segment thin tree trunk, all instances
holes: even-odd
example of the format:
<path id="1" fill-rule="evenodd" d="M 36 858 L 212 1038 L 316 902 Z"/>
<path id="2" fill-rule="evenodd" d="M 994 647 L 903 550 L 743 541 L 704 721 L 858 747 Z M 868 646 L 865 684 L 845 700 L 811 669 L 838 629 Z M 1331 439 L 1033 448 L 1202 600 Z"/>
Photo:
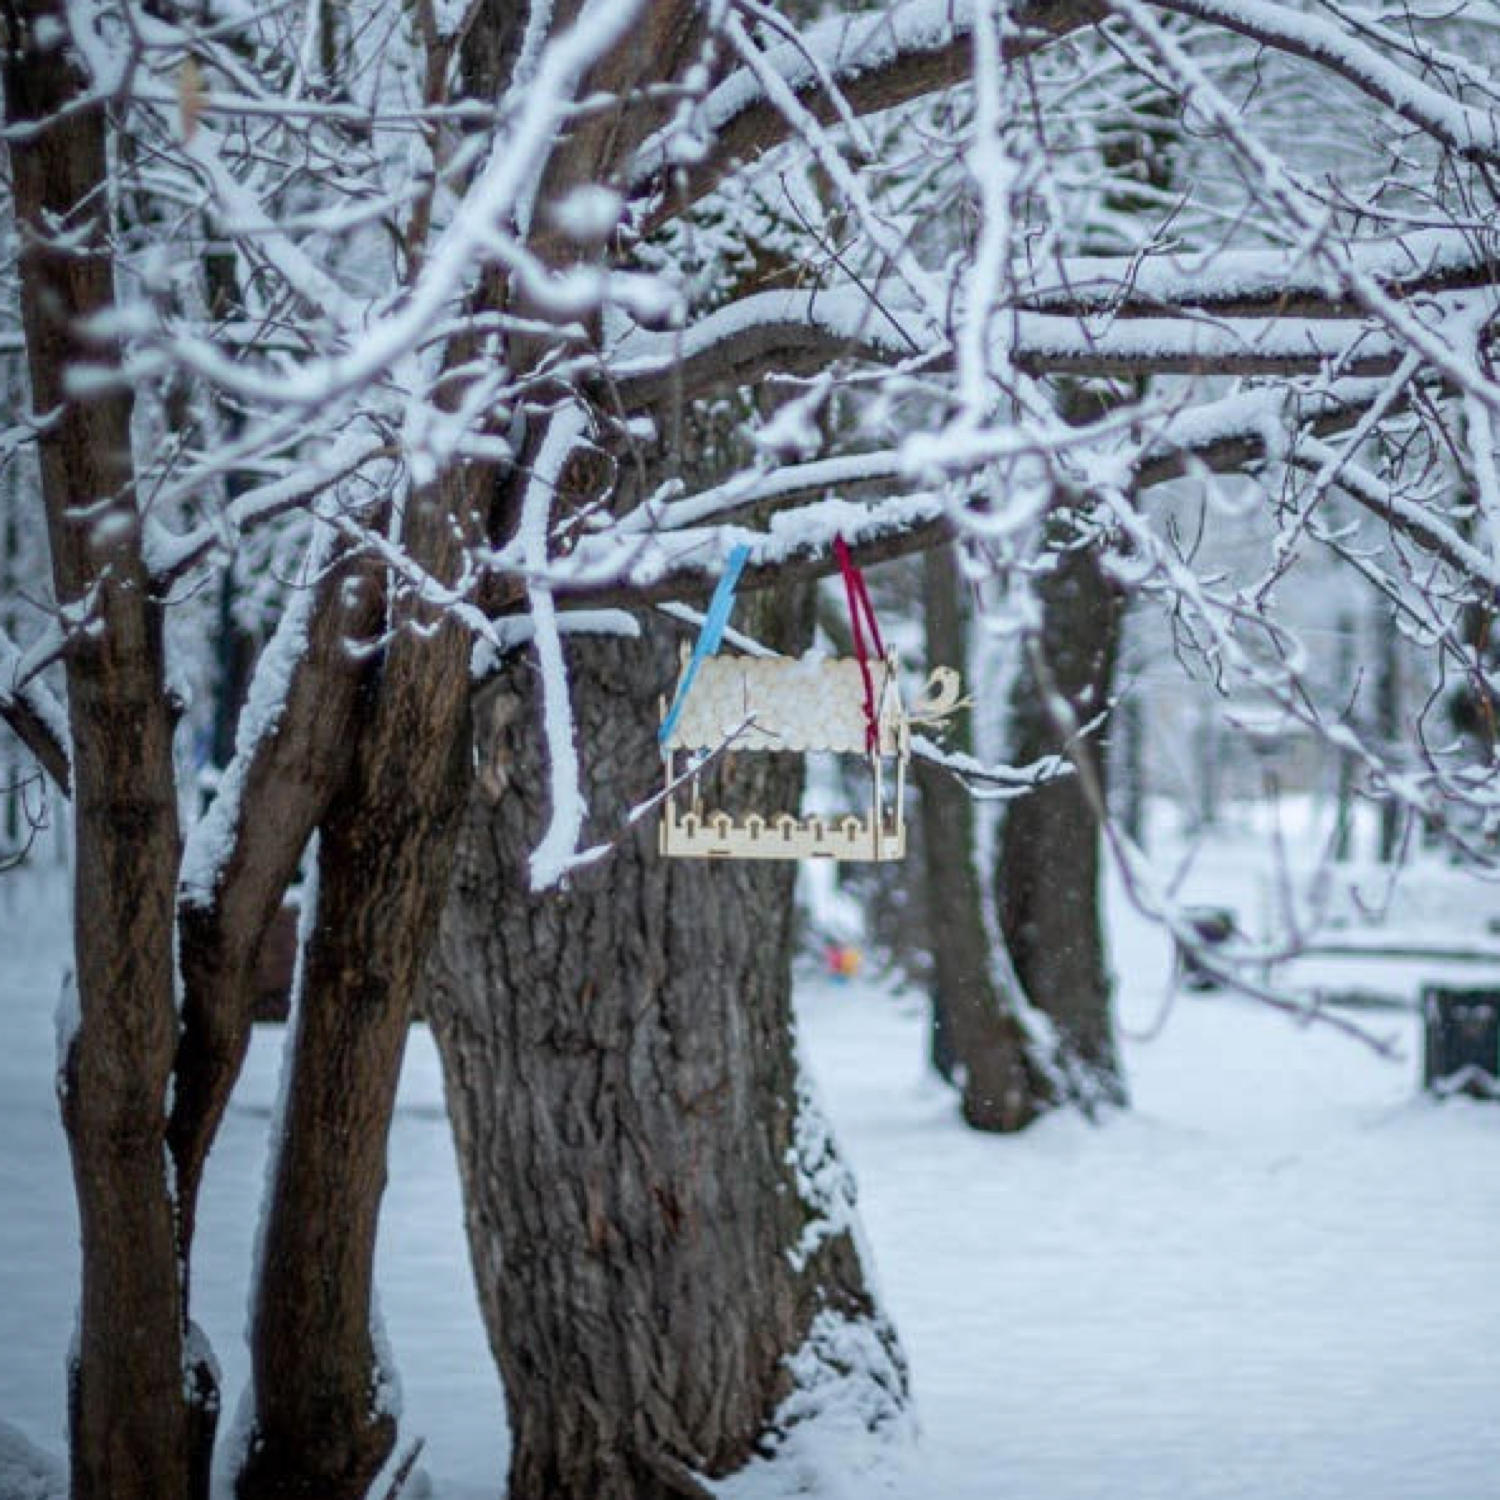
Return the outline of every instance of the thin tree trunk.
<path id="1" fill-rule="evenodd" d="M 965 787 L 948 772 L 919 758 L 914 765 L 920 801 L 928 937 L 932 956 L 935 1031 L 947 1041 L 955 1077 L 961 1080 L 964 1119 L 977 1129 L 1003 1132 L 1020 1130 L 1052 1101 L 1048 1081 L 1029 1054 L 1029 1039 L 999 975 L 984 915 L 984 892 L 976 861 L 973 801 Z M 931 662 L 961 666 L 965 656 L 962 580 L 951 548 L 935 548 L 924 555 L 923 596 L 927 651 Z M 957 750 L 967 748 L 962 724 L 952 732 Z"/>
<path id="2" fill-rule="evenodd" d="M 16 628 L 15 612 L 21 586 L 21 513 L 22 496 L 21 465 L 11 461 L 0 473 L 0 631 L 13 636 Z M 8 860 L 23 848 L 23 825 L 27 825 L 26 844 L 30 843 L 32 818 L 23 815 L 26 793 L 25 759 L 14 755 L 8 734 L 0 746 L 0 804 L 4 807 L 3 825 L 0 829 L 0 860 Z M 26 395 L 19 360 L 14 354 L 0 355 L 0 398 L 9 412 L 22 411 Z"/>
<path id="3" fill-rule="evenodd" d="M 468 708 L 470 637 L 455 621 L 398 633 L 355 737 L 354 765 L 320 825 L 315 903 L 304 959 L 289 1084 L 266 1220 L 251 1336 L 255 1420 L 237 1487 L 241 1500 L 361 1500 L 393 1448 L 397 1421 L 380 1394 L 385 1379 L 371 1330 L 374 1249 L 396 1086 L 421 969 L 439 917 L 469 778 Z M 407 544 L 441 578 L 456 565 L 473 510 L 475 476 L 461 472 L 440 483 L 439 494 L 412 497 Z"/>
<path id="4" fill-rule="evenodd" d="M 1009 805 L 999 843 L 996 878 L 1002 933 L 1027 999 L 1053 1022 L 1059 1043 L 1058 1066 L 1085 1108 L 1097 1102 L 1127 1103 L 1127 1093 L 1114 1033 L 1100 909 L 1099 830 L 1077 777 L 1056 780 Z M 1119 593 L 1101 573 L 1092 550 L 1079 549 L 1059 554 L 1059 567 L 1039 583 L 1043 615 L 1039 643 L 1056 687 L 1084 723 L 1106 708 L 1112 683 L 1120 620 Z M 1022 669 L 1011 698 L 1011 756 L 1023 764 L 1063 749 L 1033 672 Z M 1070 747 L 1075 755 L 1088 757 L 1101 787 L 1104 783 L 1104 758 L 1090 739 Z"/>
<path id="5" fill-rule="evenodd" d="M 1376 731 L 1382 754 L 1388 764 L 1393 764 L 1401 738 L 1399 633 L 1394 612 L 1382 599 L 1375 605 L 1375 630 L 1377 653 L 1375 692 Z M 1406 807 L 1387 791 L 1380 803 L 1378 858 L 1383 863 L 1394 863 L 1400 852 L 1407 819 Z"/>
<path id="6" fill-rule="evenodd" d="M 1217 827 L 1219 819 L 1220 783 L 1220 738 L 1216 707 L 1212 701 L 1202 700 L 1199 704 L 1193 734 L 1196 768 L 1195 786 L 1196 800 L 1196 815 L 1193 830 L 1200 833 Z"/>
<path id="7" fill-rule="evenodd" d="M 1141 688 L 1123 696 L 1115 712 L 1117 731 L 1121 741 L 1120 772 L 1123 782 L 1120 799 L 1120 823 L 1127 836 L 1138 846 L 1145 847 L 1147 832 L 1148 789 L 1146 777 L 1144 707 Z"/>
<path id="8" fill-rule="evenodd" d="M 1351 858 L 1354 840 L 1355 814 L 1354 796 L 1355 762 L 1353 755 L 1341 746 L 1336 749 L 1335 824 L 1333 859 L 1344 862 Z M 1356 624 L 1353 615 L 1341 613 L 1338 620 L 1337 679 L 1335 692 L 1353 694 L 1356 678 L 1355 654 L 1356 640 Z"/>
<path id="9" fill-rule="evenodd" d="M 427 1002 L 444 1065 L 481 1306 L 505 1384 L 513 1438 L 510 1500 L 648 1500 L 705 1493 L 696 1477 L 740 1468 L 768 1435 L 775 1410 L 794 1385 L 790 1356 L 840 1335 L 867 1355 L 871 1420 L 900 1411 L 905 1377 L 892 1333 L 874 1306 L 851 1235 L 852 1191 L 827 1130 L 800 1084 L 789 1009 L 793 866 L 773 863 L 665 861 L 656 854 L 654 825 L 636 828 L 602 865 L 576 873 L 565 889 L 531 894 L 527 864 L 548 812 L 547 776 L 529 664 L 506 671 L 483 754 L 491 800 L 472 801 Z M 570 648 L 574 707 L 595 837 L 616 833 L 626 812 L 658 789 L 657 702 L 672 680 L 675 651 L 657 634 L 640 643 L 588 642 Z M 777 757 L 740 756 L 725 769 L 725 799 L 785 807 L 800 785 L 800 766 Z"/>
<path id="10" fill-rule="evenodd" d="M 281 629 L 291 631 L 301 643 L 294 663 L 287 665 L 285 694 L 244 754 L 224 856 L 212 874 L 212 889 L 185 889 L 179 893 L 179 958 L 182 986 L 181 1028 L 168 1138 L 177 1177 L 180 1252 L 186 1277 L 190 1266 L 198 1196 L 208 1154 L 249 1044 L 255 998 L 256 961 L 311 835 L 349 769 L 371 673 L 348 648 L 351 641 L 366 640 L 380 628 L 381 586 L 370 563 L 333 562 L 318 552 L 319 573 L 305 617 L 298 599 Z M 280 650 L 279 633 L 269 650 Z"/>
<path id="11" fill-rule="evenodd" d="M 54 415 L 38 435 L 56 601 L 75 610 L 88 598 L 92 628 L 73 639 L 66 660 L 75 801 L 75 951 L 79 1017 L 63 1066 L 62 1111 L 72 1157 L 80 1220 L 82 1304 L 70 1385 L 71 1475 L 74 1500 L 169 1500 L 189 1494 L 189 1404 L 185 1392 L 173 1207 L 165 1165 L 166 1098 L 176 1038 L 173 980 L 173 895 L 180 845 L 159 615 L 142 563 L 140 523 L 131 494 L 130 397 L 124 390 L 82 401 L 70 396 L 65 375 L 76 362 L 107 359 L 108 350 L 80 339 L 78 325 L 113 305 L 112 261 L 104 241 L 106 158 L 103 106 L 81 107 L 87 88 L 63 46 L 43 44 L 48 27 L 66 33 L 58 6 L 7 0 L 2 9 L 7 123 L 36 126 L 11 134 L 9 150 L 21 250 L 20 285 L 33 408 Z M 87 524 L 72 507 L 88 506 Z"/>

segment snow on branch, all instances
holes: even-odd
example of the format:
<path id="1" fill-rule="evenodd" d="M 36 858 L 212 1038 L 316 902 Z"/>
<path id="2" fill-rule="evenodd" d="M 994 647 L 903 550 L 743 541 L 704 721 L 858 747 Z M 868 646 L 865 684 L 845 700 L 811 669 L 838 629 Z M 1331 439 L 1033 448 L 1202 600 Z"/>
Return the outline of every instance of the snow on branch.
<path id="1" fill-rule="evenodd" d="M 1397 493 L 1388 482 L 1316 438 L 1308 437 L 1299 441 L 1293 461 L 1331 475 L 1331 481 L 1356 502 L 1447 564 L 1457 576 L 1478 585 L 1486 597 L 1500 589 L 1500 561 L 1471 544 L 1434 508 L 1420 506 Z"/>
<path id="2" fill-rule="evenodd" d="M 787 139 L 795 127 L 784 105 L 789 94 L 806 117 L 825 127 L 849 117 L 870 115 L 967 81 L 970 72 L 973 7 L 969 0 L 898 0 L 863 14 L 836 16 L 803 30 L 798 39 L 767 49 L 762 66 L 738 69 L 712 91 L 697 113 L 650 138 L 638 152 L 630 177 L 636 195 L 655 204 L 643 227 L 650 230 L 669 216 L 683 213 L 705 196 L 738 164 L 751 161 Z M 1009 8 L 1013 25 L 1008 57 L 1023 56 L 1106 16 L 1105 6 L 1092 0 L 1018 0 Z M 782 103 L 771 100 L 768 79 L 776 78 Z"/>
<path id="3" fill-rule="evenodd" d="M 448 102 L 465 79 L 430 75 L 420 19 L 392 13 L 347 98 L 257 50 L 303 34 L 303 19 L 206 27 L 129 4 L 77 0 L 68 22 L 134 151 L 120 153 L 122 184 L 160 218 L 111 230 L 122 304 L 93 334 L 123 341 L 139 403 L 147 559 L 163 597 L 187 596 L 251 530 L 304 545 L 308 517 L 404 599 L 469 631 L 481 664 L 528 645 L 540 663 L 553 807 L 532 878 L 547 885 L 574 859 L 584 819 L 561 636 L 570 629 L 628 629 L 613 607 L 693 599 L 709 589 L 732 545 L 752 547 L 744 588 L 827 573 L 837 533 L 868 563 L 985 527 L 995 570 L 1044 567 L 1060 514 L 1086 514 L 1117 578 L 1199 620 L 1217 668 L 1293 692 L 1236 634 L 1283 643 L 1269 606 L 1235 597 L 1167 541 L 1171 505 L 1141 506 L 1144 490 L 1183 477 L 1218 502 L 1253 494 L 1285 555 L 1304 537 L 1339 546 L 1338 527 L 1314 512 L 1328 494 L 1379 517 L 1398 564 L 1429 568 L 1449 603 L 1474 600 L 1500 576 L 1496 250 L 1488 169 L 1496 154 L 1495 89 L 1478 68 L 1433 46 L 1437 22 L 1401 34 L 1353 9 L 1219 0 L 903 0 L 804 27 L 756 3 L 711 12 L 701 52 L 582 98 L 650 1 L 587 0 L 573 26 L 531 11 L 520 68 L 484 100 Z M 1346 85 L 1401 120 L 1395 141 L 1348 143 L 1357 168 L 1342 179 L 1277 114 L 1286 77 Z M 401 528 L 401 498 L 465 465 L 485 514 L 442 579 L 414 557 Z M 638 151 L 567 153 L 616 110 L 622 143 L 669 119 Z M 557 180 L 574 211 L 533 224 L 539 184 Z M 1489 534 L 1443 509 L 1461 481 Z M 724 419 L 723 452 L 694 453 L 697 425 Z M 1241 86 L 1267 58 L 1267 103 Z M 151 244 L 157 222 L 176 227 L 186 247 Z M 282 667 L 279 644 L 267 656 L 265 692 Z M 1229 471 L 1255 471 L 1253 484 L 1212 484 Z M 232 291 L 210 296 L 206 260 Z"/>
<path id="4" fill-rule="evenodd" d="M 1464 158 L 1500 165 L 1500 128 L 1495 111 L 1497 100 L 1492 91 L 1483 108 L 1472 108 L 1427 80 L 1433 66 L 1417 71 L 1400 66 L 1385 52 L 1353 31 L 1298 8 L 1268 0 L 1152 0 L 1159 10 L 1211 23 L 1247 37 L 1268 48 L 1309 61 L 1396 112 L 1401 117 Z"/>
<path id="5" fill-rule="evenodd" d="M 768 96 L 767 69 L 813 119 L 824 126 L 884 111 L 965 82 L 972 73 L 973 0 L 901 0 L 872 12 L 832 18 L 767 51 L 765 68 L 735 71 L 712 91 L 699 108 L 648 140 L 638 153 L 630 178 L 634 192 L 655 204 L 643 227 L 648 229 L 698 203 L 737 165 L 753 161 L 788 138 L 793 124 Z M 1479 77 L 1403 32 L 1401 48 L 1377 45 L 1384 37 L 1379 24 L 1345 27 L 1271 0 L 1239 5 L 1217 0 L 1151 0 L 1155 10 L 1207 22 L 1325 70 L 1467 159 L 1491 163 L 1500 160 L 1500 129 L 1495 120 L 1493 94 L 1473 106 L 1435 84 L 1434 76 L 1467 81 Z M 1009 6 L 1004 59 L 1008 64 L 1105 21 L 1113 8 L 1103 0 L 1018 0 Z M 1405 52 L 1415 56 L 1415 67 L 1396 60 Z"/>
<path id="6" fill-rule="evenodd" d="M 832 492 L 846 498 L 868 488 L 890 489 L 907 475 L 905 463 L 900 449 L 883 449 L 845 454 L 767 469 L 758 467 L 743 470 L 722 483 L 674 500 L 652 497 L 622 519 L 617 530 L 620 535 L 662 532 L 729 520 L 739 512 L 752 508 L 762 512 L 769 501 L 778 506 L 807 501 Z"/>
<path id="7" fill-rule="evenodd" d="M 1205 118 L 1242 163 L 1263 202 L 1285 218 L 1284 229 L 1297 232 L 1310 258 L 1323 265 L 1352 298 L 1380 323 L 1402 350 L 1414 352 L 1459 389 L 1493 408 L 1500 407 L 1500 387 L 1480 369 L 1475 357 L 1477 336 L 1495 314 L 1492 299 L 1456 297 L 1430 324 L 1385 289 L 1341 236 L 1330 232 L 1329 212 L 1280 158 L 1244 122 L 1237 107 L 1158 20 L 1144 0 L 1111 0 L 1111 8 L 1129 25 L 1195 109 Z M 1262 11 L 1280 8 L 1259 5 L 1250 9 Z"/>
<path id="8" fill-rule="evenodd" d="M 946 750 L 926 736 L 918 734 L 912 737 L 912 753 L 916 757 L 950 772 L 963 782 L 977 800 L 1008 800 L 1025 795 L 1053 781 L 1075 775 L 1075 769 L 1064 755 L 1050 755 L 1024 766 L 995 765 L 987 764 L 968 754 Z"/>
<path id="9" fill-rule="evenodd" d="M 245 807 L 245 789 L 259 763 L 268 755 L 285 726 L 288 706 L 298 677 L 309 655 L 316 608 L 320 603 L 318 583 L 333 559 L 332 530 L 320 527 L 289 601 L 266 648 L 258 658 L 246 700 L 236 723 L 234 754 L 221 775 L 209 806 L 188 831 L 179 872 L 179 897 L 183 904 L 205 910 L 212 909 L 250 814 Z"/>
<path id="10" fill-rule="evenodd" d="M 583 412 L 574 406 L 552 418 L 535 460 L 525 495 L 519 529 L 519 541 L 530 576 L 528 583 L 534 646 L 542 685 L 543 723 L 550 767 L 551 816 L 545 834 L 533 852 L 530 869 L 533 890 L 542 890 L 556 883 L 570 868 L 582 830 L 585 810 L 567 674 L 552 587 L 547 581 L 548 531 L 556 487 L 568 457 L 588 429 Z"/>
<path id="11" fill-rule="evenodd" d="M 1116 318 L 1159 317 L 1185 312 L 1231 318 L 1274 316 L 1313 319 L 1367 316 L 1367 310 L 1302 249 L 1216 246 L 1201 249 L 1156 251 L 1140 256 L 1066 256 L 1043 268 L 1017 292 L 1017 306 L 1027 311 L 1069 313 L 1079 317 L 1106 313 Z M 1362 272 L 1395 300 L 1451 292 L 1491 289 L 1500 284 L 1500 241 L 1467 227 L 1388 232 L 1378 237 L 1349 237 L 1346 250 Z"/>
<path id="12" fill-rule="evenodd" d="M 574 25 L 547 41 L 511 127 L 496 134 L 486 161 L 425 254 L 415 275 L 385 307 L 365 301 L 355 316 L 343 293 L 275 226 L 274 217 L 221 164 L 211 144 L 188 145 L 189 161 L 208 177 L 214 196 L 292 291 L 339 315 L 322 348 L 297 361 L 283 359 L 268 364 L 227 357 L 212 338 L 198 334 L 178 320 L 160 320 L 143 304 L 121 314 L 118 330 L 132 333 L 139 350 L 154 349 L 156 359 L 137 352 L 133 367 L 135 379 L 144 378 L 164 357 L 191 370 L 233 398 L 281 412 L 325 413 L 341 400 L 379 384 L 393 368 L 428 343 L 432 326 L 445 322 L 480 267 L 498 259 L 527 274 L 535 263 L 508 224 L 526 225 L 538 181 L 566 121 L 582 78 L 628 31 L 643 0 L 589 0 Z M 596 277 L 538 275 L 532 290 L 566 317 L 597 308 L 608 287 Z"/>
<path id="13" fill-rule="evenodd" d="M 756 293 L 710 314 L 684 333 L 635 332 L 622 343 L 611 364 L 611 378 L 624 409 L 636 412 L 686 396 L 693 398 L 752 384 L 768 375 L 807 373 L 842 359 L 859 359 L 936 372 L 952 368 L 953 348 L 947 338 L 935 341 L 888 301 L 876 308 L 861 288 Z M 1096 329 L 1088 320 L 1053 314 L 1019 313 L 1008 319 L 1010 357 L 1026 373 L 1134 377 L 1156 374 L 1281 375 L 1333 373 L 1342 378 L 1367 378 L 1392 373 L 1400 364 L 1402 345 L 1390 333 L 1348 320 L 1268 316 L 1236 319 L 1159 316 L 1103 321 Z"/>
<path id="14" fill-rule="evenodd" d="M 27 671 L 26 657 L 4 629 L 0 627 L 0 715 L 63 794 L 71 794 L 71 744 L 66 711 L 41 680 Z"/>
<path id="15" fill-rule="evenodd" d="M 530 570 L 529 582 L 577 605 L 629 607 L 707 597 L 721 574 L 729 552 L 738 544 L 750 547 L 750 557 L 737 585 L 741 592 L 826 576 L 837 570 L 833 540 L 842 533 L 856 559 L 867 565 L 909 555 L 952 535 L 952 519 L 946 499 L 933 493 L 913 493 L 865 505 L 842 499 L 824 499 L 773 517 L 766 532 L 726 524 L 622 538 L 603 536 L 583 539 L 569 556 Z"/>

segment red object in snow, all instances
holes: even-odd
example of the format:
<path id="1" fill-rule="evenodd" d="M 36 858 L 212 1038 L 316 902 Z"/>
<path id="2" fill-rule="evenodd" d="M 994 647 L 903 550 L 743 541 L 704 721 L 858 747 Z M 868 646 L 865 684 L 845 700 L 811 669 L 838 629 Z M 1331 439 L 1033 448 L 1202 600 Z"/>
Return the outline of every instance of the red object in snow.
<path id="1" fill-rule="evenodd" d="M 859 949 L 851 944 L 829 943 L 824 950 L 824 964 L 829 974 L 838 981 L 845 982 L 857 975 L 862 964 L 862 956 Z"/>

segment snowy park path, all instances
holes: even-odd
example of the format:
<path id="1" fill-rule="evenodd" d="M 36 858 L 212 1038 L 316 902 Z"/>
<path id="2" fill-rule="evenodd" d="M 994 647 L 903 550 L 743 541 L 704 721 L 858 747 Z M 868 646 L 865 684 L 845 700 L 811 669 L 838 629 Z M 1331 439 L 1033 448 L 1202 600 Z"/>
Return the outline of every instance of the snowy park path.
<path id="1" fill-rule="evenodd" d="M 1412 1021 L 1386 1022 L 1409 1034 L 1406 1061 L 1393 1065 L 1332 1034 L 1301 1028 L 1241 1001 L 1182 998 L 1159 1040 L 1126 1045 L 1136 1109 L 1098 1129 L 1061 1117 L 1013 1140 L 979 1138 L 958 1125 L 950 1097 L 921 1073 L 921 1007 L 873 985 L 809 985 L 802 991 L 802 1039 L 860 1183 L 863 1216 L 884 1295 L 911 1358 L 923 1440 L 912 1460 L 882 1475 L 840 1475 L 835 1453 L 813 1467 L 831 1494 L 954 1500 L 1494 1500 L 1500 1486 L 1500 1109 L 1416 1098 Z M 77 1249 L 65 1154 L 51 1099 L 52 1015 L 65 944 L 59 888 L 13 883 L 0 900 L 0 1417 L 55 1453 L 61 1450 L 64 1352 L 71 1328 Z M 416 1030 L 403 1083 L 378 1267 L 384 1311 L 406 1389 L 407 1431 L 428 1438 L 425 1461 L 441 1500 L 498 1495 L 504 1455 L 501 1400 L 475 1310 L 436 1061 L 424 1030 Z M 263 1028 L 210 1170 L 197 1279 L 202 1318 L 224 1364 L 231 1412 L 244 1379 L 243 1301 L 281 1033 Z M 1127 1025 L 1144 1025 L 1159 998 L 1166 960 L 1159 938 L 1122 920 L 1114 936 Z M 734 1492 L 770 1494 L 758 1480 Z"/>

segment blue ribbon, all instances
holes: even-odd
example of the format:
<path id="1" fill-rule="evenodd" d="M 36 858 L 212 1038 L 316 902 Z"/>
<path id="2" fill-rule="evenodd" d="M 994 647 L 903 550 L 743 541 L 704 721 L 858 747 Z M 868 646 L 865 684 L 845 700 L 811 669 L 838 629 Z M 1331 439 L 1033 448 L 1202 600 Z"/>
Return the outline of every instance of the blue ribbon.
<path id="1" fill-rule="evenodd" d="M 659 743 L 666 743 L 676 726 L 702 661 L 717 652 L 733 605 L 738 580 L 750 553 L 749 545 L 739 545 L 732 549 L 705 616 L 691 657 L 671 707 L 658 732 Z"/>

